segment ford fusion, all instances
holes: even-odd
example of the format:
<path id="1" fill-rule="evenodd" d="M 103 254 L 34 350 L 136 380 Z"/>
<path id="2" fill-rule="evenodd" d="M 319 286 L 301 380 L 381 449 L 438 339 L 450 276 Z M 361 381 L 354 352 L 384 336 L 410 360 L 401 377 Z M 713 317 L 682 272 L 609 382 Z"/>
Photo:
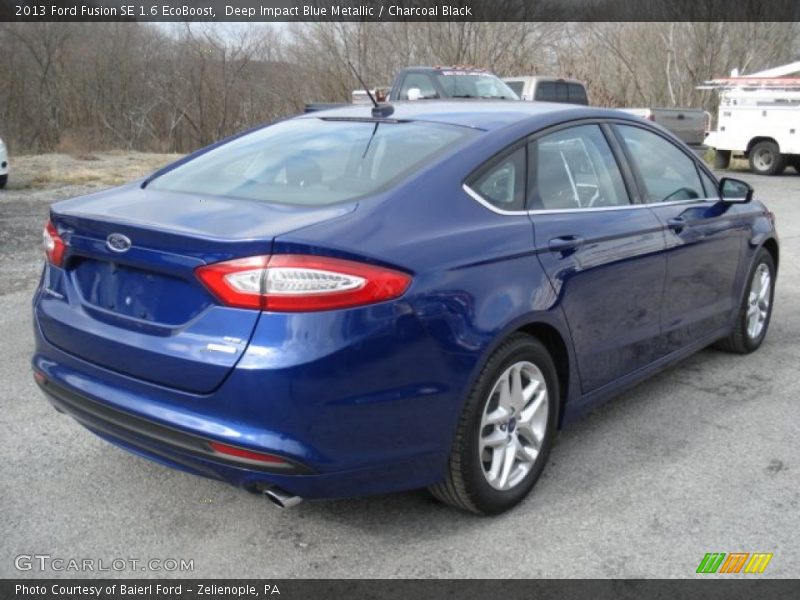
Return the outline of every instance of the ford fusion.
<path id="1" fill-rule="evenodd" d="M 769 326 L 779 255 L 774 218 L 741 180 L 718 179 L 679 141 L 658 126 L 615 111 L 553 104 L 452 101 L 343 108 L 289 119 L 213 145 L 130 185 L 54 204 L 44 230 L 45 267 L 34 300 L 36 349 L 32 361 L 35 379 L 55 407 L 111 443 L 174 468 L 226 481 L 288 506 L 302 500 L 356 496 L 427 487 L 439 500 L 478 514 L 500 513 L 524 499 L 542 472 L 557 431 L 615 393 L 711 344 L 741 354 L 759 348 Z"/>

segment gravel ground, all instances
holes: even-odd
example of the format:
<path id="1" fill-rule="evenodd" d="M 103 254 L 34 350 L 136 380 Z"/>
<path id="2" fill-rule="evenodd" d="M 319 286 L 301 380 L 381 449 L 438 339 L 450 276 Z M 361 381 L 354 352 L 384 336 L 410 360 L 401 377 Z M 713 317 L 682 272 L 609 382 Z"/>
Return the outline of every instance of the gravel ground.
<path id="1" fill-rule="evenodd" d="M 765 178 L 736 173 L 754 184 L 758 194 L 777 215 L 782 251 L 775 310 L 769 335 L 760 352 L 741 358 L 708 349 L 606 404 L 560 434 L 547 468 L 534 493 L 514 511 L 496 518 L 478 518 L 440 506 L 422 491 L 347 501 L 307 502 L 283 512 L 261 499 L 223 484 L 167 469 L 112 447 L 54 411 L 35 388 L 28 368 L 32 346 L 29 302 L 41 264 L 39 237 L 49 202 L 96 189 L 89 186 L 36 183 L 0 192 L 0 335 L 0 413 L 2 465 L 0 469 L 0 577 L 20 576 L 13 559 L 20 554 L 47 554 L 59 558 L 126 559 L 193 559 L 194 571 L 172 575 L 220 577 L 691 577 L 705 552 L 774 552 L 766 574 L 775 577 L 795 577 L 800 559 L 800 415 L 798 369 L 800 349 L 800 175 Z M 95 575 L 162 576 L 163 572 L 126 571 Z M 120 155 L 100 158 L 135 166 L 143 161 Z M 149 168 L 174 157 L 147 157 Z M 24 576 L 52 576 L 60 573 L 31 571 Z M 52 158 L 70 165 L 70 158 Z"/>
<path id="2" fill-rule="evenodd" d="M 164 165 L 177 159 L 180 155 L 113 152 L 109 153 L 83 154 L 76 157 L 60 154 L 35 155 L 12 157 L 8 187 L 0 192 L 0 273 L 2 277 L 0 284 L 0 297 L 15 291 L 27 290 L 36 283 L 41 267 L 37 253 L 40 247 L 41 231 L 48 214 L 49 205 L 59 200 L 91 193 L 144 176 Z"/>

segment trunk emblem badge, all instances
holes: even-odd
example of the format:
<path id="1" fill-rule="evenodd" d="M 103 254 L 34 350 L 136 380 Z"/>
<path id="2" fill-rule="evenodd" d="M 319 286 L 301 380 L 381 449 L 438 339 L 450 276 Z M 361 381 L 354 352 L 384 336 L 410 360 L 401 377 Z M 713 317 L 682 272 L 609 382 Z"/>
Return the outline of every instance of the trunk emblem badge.
<path id="1" fill-rule="evenodd" d="M 130 249 L 132 244 L 130 239 L 125 235 L 118 233 L 111 233 L 106 240 L 106 245 L 111 252 L 122 253 L 127 251 Z"/>

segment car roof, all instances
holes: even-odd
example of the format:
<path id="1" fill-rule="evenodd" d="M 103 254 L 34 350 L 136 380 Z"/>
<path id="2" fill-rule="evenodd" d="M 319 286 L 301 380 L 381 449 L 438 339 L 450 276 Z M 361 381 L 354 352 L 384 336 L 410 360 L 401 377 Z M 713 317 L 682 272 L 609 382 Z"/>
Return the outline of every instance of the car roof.
<path id="1" fill-rule="evenodd" d="M 418 71 L 422 71 L 429 72 L 433 71 L 437 72 L 442 71 L 458 71 L 479 73 L 496 76 L 492 72 L 480 67 L 465 65 L 454 65 L 450 66 L 446 65 L 438 65 L 434 66 L 414 66 L 406 67 L 400 70 L 401 72 Z"/>
<path id="2" fill-rule="evenodd" d="M 525 121 L 541 121 L 542 126 L 568 120 L 588 118 L 616 118 L 637 122 L 643 119 L 617 110 L 558 103 L 518 101 L 509 100 L 501 101 L 479 100 L 419 100 L 391 102 L 394 110 L 390 117 L 375 120 L 422 121 L 461 126 L 488 131 L 495 130 Z M 350 105 L 302 115 L 296 118 L 372 120 L 372 107 L 368 105 Z"/>

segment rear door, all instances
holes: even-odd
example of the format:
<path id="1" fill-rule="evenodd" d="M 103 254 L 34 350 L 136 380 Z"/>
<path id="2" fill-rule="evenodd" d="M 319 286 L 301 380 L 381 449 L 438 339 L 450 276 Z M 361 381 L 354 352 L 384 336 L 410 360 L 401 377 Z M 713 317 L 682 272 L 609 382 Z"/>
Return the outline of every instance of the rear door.
<path id="1" fill-rule="evenodd" d="M 607 127 L 596 122 L 563 128 L 538 135 L 528 146 L 529 168 L 528 203 L 535 233 L 536 252 L 560 299 L 572 335 L 584 394 L 592 391 L 649 363 L 658 356 L 659 320 L 666 265 L 662 227 L 655 215 L 641 205 L 632 204 L 620 164 L 618 146 Z"/>
<path id="2" fill-rule="evenodd" d="M 672 351 L 715 332 L 729 324 L 736 303 L 735 284 L 742 248 L 748 232 L 735 211 L 718 200 L 715 180 L 696 160 L 691 154 L 659 133 L 640 125 L 616 124 L 615 128 L 629 156 L 637 181 L 647 205 L 658 218 L 665 236 L 667 253 L 667 274 L 662 314 L 662 326 L 666 351 Z"/>

